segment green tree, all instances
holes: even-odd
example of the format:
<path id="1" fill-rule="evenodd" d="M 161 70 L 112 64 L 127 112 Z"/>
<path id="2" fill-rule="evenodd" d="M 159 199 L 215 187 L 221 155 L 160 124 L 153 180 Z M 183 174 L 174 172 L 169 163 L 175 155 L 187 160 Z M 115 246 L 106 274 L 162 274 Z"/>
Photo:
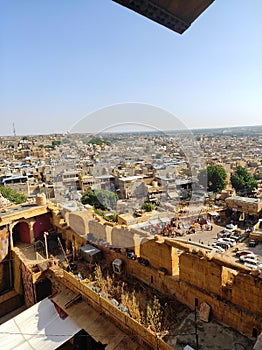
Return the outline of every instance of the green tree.
<path id="1" fill-rule="evenodd" d="M 93 206 L 97 209 L 103 209 L 101 210 L 111 209 L 115 209 L 116 207 L 117 202 L 118 198 L 116 194 L 110 191 L 106 190 L 88 190 L 81 198 L 82 205 L 83 204 L 88 204 Z"/>
<path id="2" fill-rule="evenodd" d="M 90 144 L 102 146 L 104 144 L 109 145 L 111 144 L 109 140 L 98 137 L 95 137 L 91 138 L 92 139 L 86 141 L 86 144 Z"/>
<path id="3" fill-rule="evenodd" d="M 249 194 L 258 186 L 257 182 L 253 176 L 251 176 L 245 168 L 241 166 L 238 166 L 236 170 L 232 175 L 231 173 L 231 178 L 230 178 L 232 186 L 236 191 L 237 192 L 244 192 L 245 194 Z"/>
<path id="4" fill-rule="evenodd" d="M 207 187 L 209 191 L 217 193 L 221 192 L 226 186 L 226 179 L 227 175 L 225 170 L 223 166 L 219 165 L 211 165 L 207 166 Z"/>
<path id="5" fill-rule="evenodd" d="M 0 192 L 2 195 L 4 197 L 10 201 L 11 202 L 16 204 L 20 204 L 26 202 L 26 198 L 27 199 L 25 195 L 16 191 L 9 187 L 4 186 L 0 186 Z"/>
<path id="6" fill-rule="evenodd" d="M 153 204 L 149 202 L 145 202 L 142 206 L 142 209 L 146 211 L 146 212 L 150 212 L 154 210 L 155 208 L 154 204 Z"/>
<path id="7" fill-rule="evenodd" d="M 60 145 L 61 143 L 61 141 L 59 140 L 53 140 L 52 142 L 52 146 L 55 147 Z"/>

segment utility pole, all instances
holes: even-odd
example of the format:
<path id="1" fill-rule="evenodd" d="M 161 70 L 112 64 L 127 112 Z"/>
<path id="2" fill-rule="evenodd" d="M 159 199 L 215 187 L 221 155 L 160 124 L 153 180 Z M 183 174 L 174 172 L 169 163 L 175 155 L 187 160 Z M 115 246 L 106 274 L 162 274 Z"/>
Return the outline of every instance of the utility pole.
<path id="1" fill-rule="evenodd" d="M 57 240 L 64 256 L 65 260 L 67 263 L 70 271 L 71 271 L 71 267 L 69 261 L 67 257 L 64 249 L 60 239 L 61 238 L 57 237 Z"/>
<path id="2" fill-rule="evenodd" d="M 49 258 L 48 253 L 48 248 L 47 237 L 49 233 L 48 232 L 44 232 L 45 247 L 46 255 L 46 259 L 48 259 Z"/>
<path id="3" fill-rule="evenodd" d="M 196 344 L 196 350 L 199 350 L 198 336 L 197 321 L 197 313 L 198 299 L 195 298 L 195 328 Z"/>
<path id="4" fill-rule="evenodd" d="M 13 134 L 15 138 L 16 136 L 16 131 L 14 121 L 13 123 Z"/>

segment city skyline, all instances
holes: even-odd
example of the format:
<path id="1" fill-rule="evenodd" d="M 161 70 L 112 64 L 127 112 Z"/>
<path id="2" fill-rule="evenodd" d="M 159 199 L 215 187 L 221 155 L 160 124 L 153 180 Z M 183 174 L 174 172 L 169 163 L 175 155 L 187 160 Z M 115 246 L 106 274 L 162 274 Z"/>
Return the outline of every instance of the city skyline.
<path id="1" fill-rule="evenodd" d="M 261 125 L 261 87 L 262 75 L 261 62 L 262 46 L 260 42 L 262 3 L 254 0 L 247 9 L 245 1 L 214 2 L 192 25 L 183 35 L 175 33 L 111 1 L 89 2 L 80 1 L 76 4 L 72 2 L 47 1 L 42 3 L 12 1 L 1 4 L 0 24 L 1 44 L 0 72 L 1 76 L 0 90 L 1 136 L 13 134 L 13 122 L 18 135 L 33 134 L 62 133 L 72 129 L 77 123 L 107 106 L 132 103 L 151 105 L 164 110 L 171 114 L 189 129 Z M 163 130 L 170 130 L 169 121 L 162 119 Z M 90 118 L 91 125 L 98 129 L 97 120 Z M 110 116 L 109 123 L 115 124 L 114 116 Z M 137 122 L 135 118 L 129 122 Z"/>

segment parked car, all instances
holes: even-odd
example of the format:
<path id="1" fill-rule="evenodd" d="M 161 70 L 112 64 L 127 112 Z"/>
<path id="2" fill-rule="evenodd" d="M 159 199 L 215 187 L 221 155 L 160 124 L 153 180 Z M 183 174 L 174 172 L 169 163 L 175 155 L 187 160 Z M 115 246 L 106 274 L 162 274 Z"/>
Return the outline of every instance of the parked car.
<path id="1" fill-rule="evenodd" d="M 236 241 L 233 239 L 225 237 L 226 238 L 219 238 L 218 241 L 221 242 L 228 243 L 232 248 L 235 244 L 236 246 Z"/>
<path id="2" fill-rule="evenodd" d="M 146 267 L 149 266 L 149 261 L 140 257 L 139 259 L 138 257 L 138 261 L 141 265 Z"/>
<path id="3" fill-rule="evenodd" d="M 213 244 L 221 247 L 226 250 L 230 248 L 231 247 L 228 243 L 224 242 L 221 242 L 217 241 L 214 243 Z"/>
<path id="4" fill-rule="evenodd" d="M 241 234 L 236 232 L 234 232 L 229 238 L 234 239 L 237 243 L 241 237 Z"/>
<path id="5" fill-rule="evenodd" d="M 243 256 L 248 254 L 252 254 L 254 253 L 250 250 L 240 250 L 236 252 L 236 256 L 238 257 Z"/>
<path id="6" fill-rule="evenodd" d="M 218 236 L 219 238 L 230 237 L 230 236 L 232 233 L 230 230 L 224 229 L 218 233 Z"/>
<path id="7" fill-rule="evenodd" d="M 258 260 L 258 256 L 254 254 L 248 254 L 240 256 L 239 260 L 240 259 L 242 261 L 248 261 L 248 259 L 252 259 L 252 260 L 256 261 Z"/>
<path id="8" fill-rule="evenodd" d="M 262 264 L 259 264 L 251 259 L 248 259 L 250 260 L 244 262 L 244 266 L 246 266 L 253 269 L 257 269 L 262 270 Z"/>
<path id="9" fill-rule="evenodd" d="M 226 229 L 233 231 L 239 228 L 238 227 L 238 226 L 231 223 L 226 225 Z"/>
<path id="10" fill-rule="evenodd" d="M 128 259 L 136 260 L 136 256 L 134 251 L 130 249 L 126 249 L 126 255 Z"/>
<path id="11" fill-rule="evenodd" d="M 225 252 L 225 249 L 218 245 L 214 244 L 212 244 L 212 248 L 215 249 L 220 252 Z"/>
<path id="12" fill-rule="evenodd" d="M 252 239 L 250 239 L 249 242 L 249 246 L 251 247 L 255 247 L 256 246 L 258 242 L 256 240 Z"/>

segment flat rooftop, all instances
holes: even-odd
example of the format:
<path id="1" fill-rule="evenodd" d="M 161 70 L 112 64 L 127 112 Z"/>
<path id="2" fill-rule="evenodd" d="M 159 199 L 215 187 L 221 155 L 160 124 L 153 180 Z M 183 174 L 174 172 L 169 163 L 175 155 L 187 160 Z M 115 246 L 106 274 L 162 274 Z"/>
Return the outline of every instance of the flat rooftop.
<path id="1" fill-rule="evenodd" d="M 45 213 L 49 212 L 47 205 L 40 206 L 35 204 L 22 204 L 20 205 L 8 207 L 5 208 L 0 210 L 0 225 L 4 225 L 8 223 L 13 216 L 15 220 L 16 220 L 20 218 L 29 218 L 36 215 L 41 215 Z"/>
<path id="2" fill-rule="evenodd" d="M 230 197 L 226 198 L 226 201 L 236 201 L 249 204 L 256 204 L 260 202 L 261 200 L 258 198 L 253 198 L 237 196 L 233 196 L 235 197 Z"/>

